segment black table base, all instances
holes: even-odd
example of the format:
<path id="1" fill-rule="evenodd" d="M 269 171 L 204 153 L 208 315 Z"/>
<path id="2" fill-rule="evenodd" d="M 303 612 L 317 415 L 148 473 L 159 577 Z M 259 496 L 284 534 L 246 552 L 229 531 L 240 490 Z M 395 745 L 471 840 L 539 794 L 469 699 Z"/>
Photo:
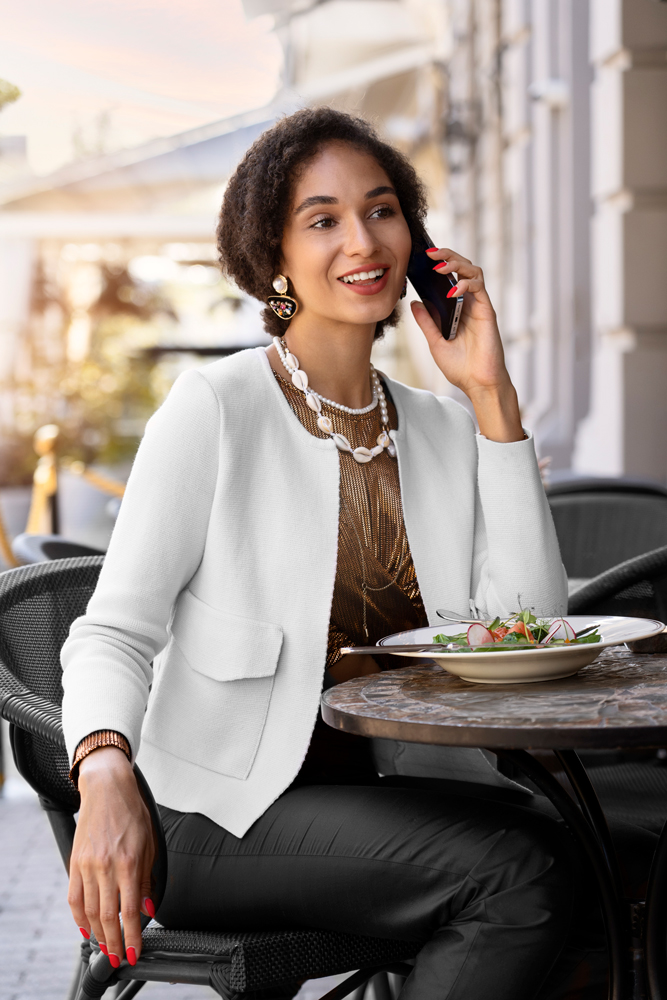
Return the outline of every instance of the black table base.
<path id="1" fill-rule="evenodd" d="M 621 648 L 603 651 L 593 663 L 572 677 L 554 681 L 509 685 L 475 685 L 452 676 L 428 661 L 348 681 L 323 693 L 322 716 L 333 727 L 368 737 L 444 746 L 486 747 L 521 770 L 553 804 L 572 834 L 592 872 L 598 888 L 607 937 L 610 967 L 610 1000 L 667 1000 L 667 823 L 663 828 L 653 860 L 644 902 L 626 899 L 617 856 L 602 806 L 576 749 L 599 749 L 667 747 L 667 655 L 638 654 Z M 550 751 L 569 780 L 572 795 L 529 750 Z"/>
<path id="2" fill-rule="evenodd" d="M 489 747 L 491 751 L 514 765 L 550 800 L 561 816 L 589 863 L 597 883 L 607 938 L 610 964 L 609 999 L 615 1000 L 667 1000 L 667 823 L 663 826 L 652 864 L 645 902 L 630 901 L 625 898 L 618 861 L 605 815 L 589 777 L 575 750 L 552 751 L 568 778 L 576 797 L 577 803 L 544 765 L 526 750 Z"/>

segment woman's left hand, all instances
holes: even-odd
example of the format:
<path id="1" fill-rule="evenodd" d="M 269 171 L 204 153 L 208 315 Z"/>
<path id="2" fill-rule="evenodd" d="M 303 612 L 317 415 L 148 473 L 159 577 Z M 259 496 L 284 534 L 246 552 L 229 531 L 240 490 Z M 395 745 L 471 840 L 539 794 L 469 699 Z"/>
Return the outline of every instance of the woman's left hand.
<path id="1" fill-rule="evenodd" d="M 520 440 L 523 436 L 516 394 L 505 364 L 504 353 L 495 313 L 485 287 L 482 270 L 450 248 L 428 250 L 428 255 L 436 267 L 438 261 L 443 262 L 436 273 L 444 275 L 455 271 L 458 277 L 458 284 L 451 297 L 465 296 L 456 337 L 452 340 L 445 340 L 424 305 L 418 301 L 411 303 L 413 315 L 425 335 L 434 360 L 449 382 L 461 389 L 473 403 L 481 431 L 486 436 L 499 441 Z"/>

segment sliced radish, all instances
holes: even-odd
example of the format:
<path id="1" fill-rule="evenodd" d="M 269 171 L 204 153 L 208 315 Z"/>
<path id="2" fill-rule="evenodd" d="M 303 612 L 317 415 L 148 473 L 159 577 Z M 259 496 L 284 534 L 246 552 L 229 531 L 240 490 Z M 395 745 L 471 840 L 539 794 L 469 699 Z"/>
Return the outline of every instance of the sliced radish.
<path id="1" fill-rule="evenodd" d="M 473 624 L 468 628 L 467 635 L 467 639 L 470 646 L 475 646 L 488 644 L 492 644 L 494 641 L 494 637 L 488 628 L 480 624 Z"/>
<path id="2" fill-rule="evenodd" d="M 545 645 L 554 640 L 563 640 L 570 642 L 576 639 L 576 635 L 574 630 L 570 624 L 564 619 L 560 618 L 553 621 L 544 640 Z"/>

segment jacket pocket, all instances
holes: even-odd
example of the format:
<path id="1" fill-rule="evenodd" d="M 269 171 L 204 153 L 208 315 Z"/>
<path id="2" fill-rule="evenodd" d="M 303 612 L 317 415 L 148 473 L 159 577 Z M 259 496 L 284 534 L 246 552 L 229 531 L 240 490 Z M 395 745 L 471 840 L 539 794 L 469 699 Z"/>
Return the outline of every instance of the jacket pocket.
<path id="1" fill-rule="evenodd" d="M 218 610 L 196 598 L 189 590 L 184 590 L 180 597 L 171 628 L 172 636 L 193 669 L 213 680 L 222 681 L 269 677 L 275 674 L 283 638 L 282 628 L 274 624 L 242 617 Z"/>
<path id="2" fill-rule="evenodd" d="M 172 624 L 172 641 L 166 649 L 149 702 L 143 730 L 146 741 L 178 757 L 215 772 L 240 779 L 247 777 L 255 759 L 268 713 L 283 636 L 280 626 L 218 611 L 184 590 L 180 598 Z"/>

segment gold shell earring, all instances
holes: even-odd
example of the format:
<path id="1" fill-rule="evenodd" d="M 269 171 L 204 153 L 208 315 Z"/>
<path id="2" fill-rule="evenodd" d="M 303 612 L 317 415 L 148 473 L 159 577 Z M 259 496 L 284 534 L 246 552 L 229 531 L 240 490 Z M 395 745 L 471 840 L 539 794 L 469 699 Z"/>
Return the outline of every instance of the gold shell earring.
<path id="1" fill-rule="evenodd" d="M 267 303 L 276 315 L 283 320 L 288 321 L 295 315 L 299 308 L 298 303 L 294 298 L 286 294 L 289 287 L 288 279 L 283 274 L 278 274 L 271 284 L 278 294 L 267 298 Z"/>

